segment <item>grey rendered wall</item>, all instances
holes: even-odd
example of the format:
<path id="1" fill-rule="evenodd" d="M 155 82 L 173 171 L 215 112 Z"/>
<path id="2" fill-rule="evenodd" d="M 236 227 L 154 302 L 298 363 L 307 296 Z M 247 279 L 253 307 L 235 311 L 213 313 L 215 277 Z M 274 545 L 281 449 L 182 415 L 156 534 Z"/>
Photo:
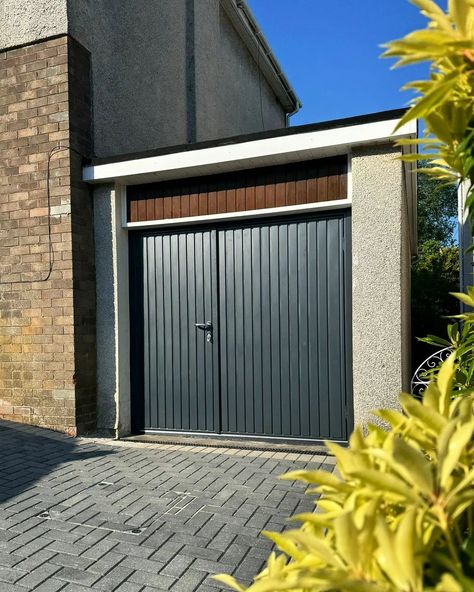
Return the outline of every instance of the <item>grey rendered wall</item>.
<path id="1" fill-rule="evenodd" d="M 199 0 L 195 5 L 197 134 L 199 140 L 212 139 L 285 127 L 286 123 L 284 110 L 264 77 L 260 75 L 257 64 L 233 26 L 218 0 Z"/>
<path id="2" fill-rule="evenodd" d="M 121 226 L 120 188 L 110 185 L 102 185 L 94 188 L 94 203 L 96 258 L 96 309 L 97 313 L 96 330 L 97 365 L 97 432 L 104 435 L 120 435 L 130 433 L 129 332 L 128 287 L 128 234 Z"/>
<path id="3" fill-rule="evenodd" d="M 100 156 L 139 151 L 161 146 L 186 142 L 186 116 L 185 69 L 186 27 L 185 0 L 99 0 L 68 0 L 70 31 L 92 54 L 93 109 L 95 152 Z"/>
<path id="4" fill-rule="evenodd" d="M 219 0 L 104 0 L 68 0 L 70 33 L 91 51 L 94 100 L 93 108 L 95 151 L 99 157 L 191 142 L 202 141 L 285 126 L 285 113 L 265 79 L 259 74 L 257 65 L 220 6 Z"/>
<path id="5" fill-rule="evenodd" d="M 67 0 L 0 0 L 0 49 L 22 45 L 46 38 L 67 33 Z"/>
<path id="6" fill-rule="evenodd" d="M 364 425 L 369 421 L 375 421 L 369 412 L 380 407 L 397 407 L 399 393 L 408 387 L 409 378 L 410 264 L 407 212 L 404 190 L 403 165 L 395 158 L 400 152 L 390 147 L 375 148 L 354 150 L 352 161 L 352 201 L 353 291 L 353 378 L 355 423 Z"/>
<path id="7" fill-rule="evenodd" d="M 263 76 L 259 75 L 257 64 L 221 8 L 218 0 L 0 0 L 0 48 L 28 43 L 59 34 L 69 33 L 91 53 L 93 101 L 94 147 L 96 156 L 107 156 L 199 141 L 277 128 L 285 126 L 285 113 Z"/>

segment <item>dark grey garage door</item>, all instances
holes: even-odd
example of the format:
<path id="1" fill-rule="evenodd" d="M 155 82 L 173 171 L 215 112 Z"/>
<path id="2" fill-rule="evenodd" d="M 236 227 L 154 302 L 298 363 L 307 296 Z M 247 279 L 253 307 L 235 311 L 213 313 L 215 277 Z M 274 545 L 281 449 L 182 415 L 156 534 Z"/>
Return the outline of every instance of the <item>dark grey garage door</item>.
<path id="1" fill-rule="evenodd" d="M 350 291 L 349 214 L 278 220 L 251 225 L 165 232 L 139 232 L 130 236 L 132 370 L 132 414 L 134 431 L 155 430 L 235 434 L 306 439 L 346 439 L 350 425 Z"/>

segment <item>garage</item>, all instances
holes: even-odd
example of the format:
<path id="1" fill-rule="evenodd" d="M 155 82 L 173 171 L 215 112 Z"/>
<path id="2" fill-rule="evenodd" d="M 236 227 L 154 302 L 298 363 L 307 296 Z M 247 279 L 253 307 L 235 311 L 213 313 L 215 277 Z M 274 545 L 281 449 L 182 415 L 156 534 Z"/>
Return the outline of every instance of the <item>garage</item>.
<path id="1" fill-rule="evenodd" d="M 222 442 L 251 439 L 284 442 L 346 441 L 353 426 L 373 423 L 373 409 L 397 406 L 399 393 L 410 385 L 410 259 L 416 252 L 416 166 L 398 158 L 412 148 L 396 146 L 397 140 L 417 137 L 416 123 L 400 126 L 401 110 L 248 135 L 94 160 L 84 168 L 83 179 L 94 186 L 95 263 L 97 291 L 97 414 L 100 433 L 122 437 L 149 434 L 153 438 L 194 442 L 207 435 Z"/>
<path id="2" fill-rule="evenodd" d="M 226 175 L 128 188 L 128 215 L 133 222 L 187 215 L 204 216 L 204 223 L 133 231 L 129 236 L 130 276 L 132 428 L 135 433 L 154 431 L 308 440 L 345 440 L 351 427 L 351 381 L 350 320 L 351 266 L 350 211 L 344 208 L 329 211 L 273 214 L 276 203 L 289 210 L 296 204 L 333 202 L 346 197 L 347 161 L 346 156 Z M 232 217 L 232 212 L 253 211 L 258 207 L 269 212 L 239 220 Z M 231 215 L 214 223 L 206 219 L 216 211 Z"/>

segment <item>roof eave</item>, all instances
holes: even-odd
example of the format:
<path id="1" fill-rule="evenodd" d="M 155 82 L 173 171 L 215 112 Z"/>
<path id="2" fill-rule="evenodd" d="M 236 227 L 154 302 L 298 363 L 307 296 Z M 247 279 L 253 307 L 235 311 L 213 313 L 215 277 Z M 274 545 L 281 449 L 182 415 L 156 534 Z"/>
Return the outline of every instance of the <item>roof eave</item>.
<path id="1" fill-rule="evenodd" d="M 172 179 L 206 175 L 319 158 L 350 152 L 353 147 L 364 145 L 374 145 L 393 142 L 403 138 L 416 137 L 416 122 L 412 122 L 394 131 L 400 119 L 387 119 L 387 120 L 296 134 L 290 134 L 225 145 L 217 145 L 190 151 L 179 151 L 166 154 L 86 166 L 83 170 L 83 180 L 90 183 L 116 182 L 126 184 L 139 184 Z"/>
<path id="2" fill-rule="evenodd" d="M 240 36 L 284 108 L 288 115 L 294 114 L 301 108 L 302 104 L 282 69 L 270 46 L 245 0 L 220 0 L 221 4 L 237 32 Z"/>

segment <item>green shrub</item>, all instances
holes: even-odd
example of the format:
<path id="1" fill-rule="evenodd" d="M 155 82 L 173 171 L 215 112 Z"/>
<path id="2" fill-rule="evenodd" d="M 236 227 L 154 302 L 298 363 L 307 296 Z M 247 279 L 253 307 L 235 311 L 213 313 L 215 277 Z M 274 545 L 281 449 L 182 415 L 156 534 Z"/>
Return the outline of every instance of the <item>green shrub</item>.
<path id="1" fill-rule="evenodd" d="M 427 590 L 442 592 L 474 592 L 474 415 L 474 391 L 464 397 L 453 397 L 452 388 L 456 370 L 453 354 L 442 366 L 437 377 L 426 390 L 421 402 L 404 393 L 400 399 L 403 412 L 382 409 L 375 414 L 390 425 L 388 432 L 373 424 L 365 437 L 359 428 L 351 434 L 349 448 L 327 443 L 337 462 L 337 474 L 321 471 L 298 471 L 287 474 L 283 478 L 312 484 L 308 492 L 317 496 L 317 511 L 292 518 L 303 523 L 299 528 L 281 533 L 265 533 L 282 553 L 270 555 L 265 570 L 256 577 L 248 592 L 298 591 L 353 592 L 416 592 Z M 218 580 L 240 592 L 246 589 L 228 575 L 219 575 Z"/>
<path id="2" fill-rule="evenodd" d="M 474 313 L 468 312 L 453 317 L 462 321 L 462 324 L 454 323 L 448 326 L 448 340 L 431 335 L 421 339 L 419 341 L 438 347 L 451 347 L 455 353 L 456 371 L 453 386 L 453 390 L 458 394 L 474 389 Z M 466 294 L 462 293 L 452 293 L 455 297 L 469 307 L 474 308 L 474 287 L 469 287 Z M 435 374 L 438 369 L 434 369 Z"/>

